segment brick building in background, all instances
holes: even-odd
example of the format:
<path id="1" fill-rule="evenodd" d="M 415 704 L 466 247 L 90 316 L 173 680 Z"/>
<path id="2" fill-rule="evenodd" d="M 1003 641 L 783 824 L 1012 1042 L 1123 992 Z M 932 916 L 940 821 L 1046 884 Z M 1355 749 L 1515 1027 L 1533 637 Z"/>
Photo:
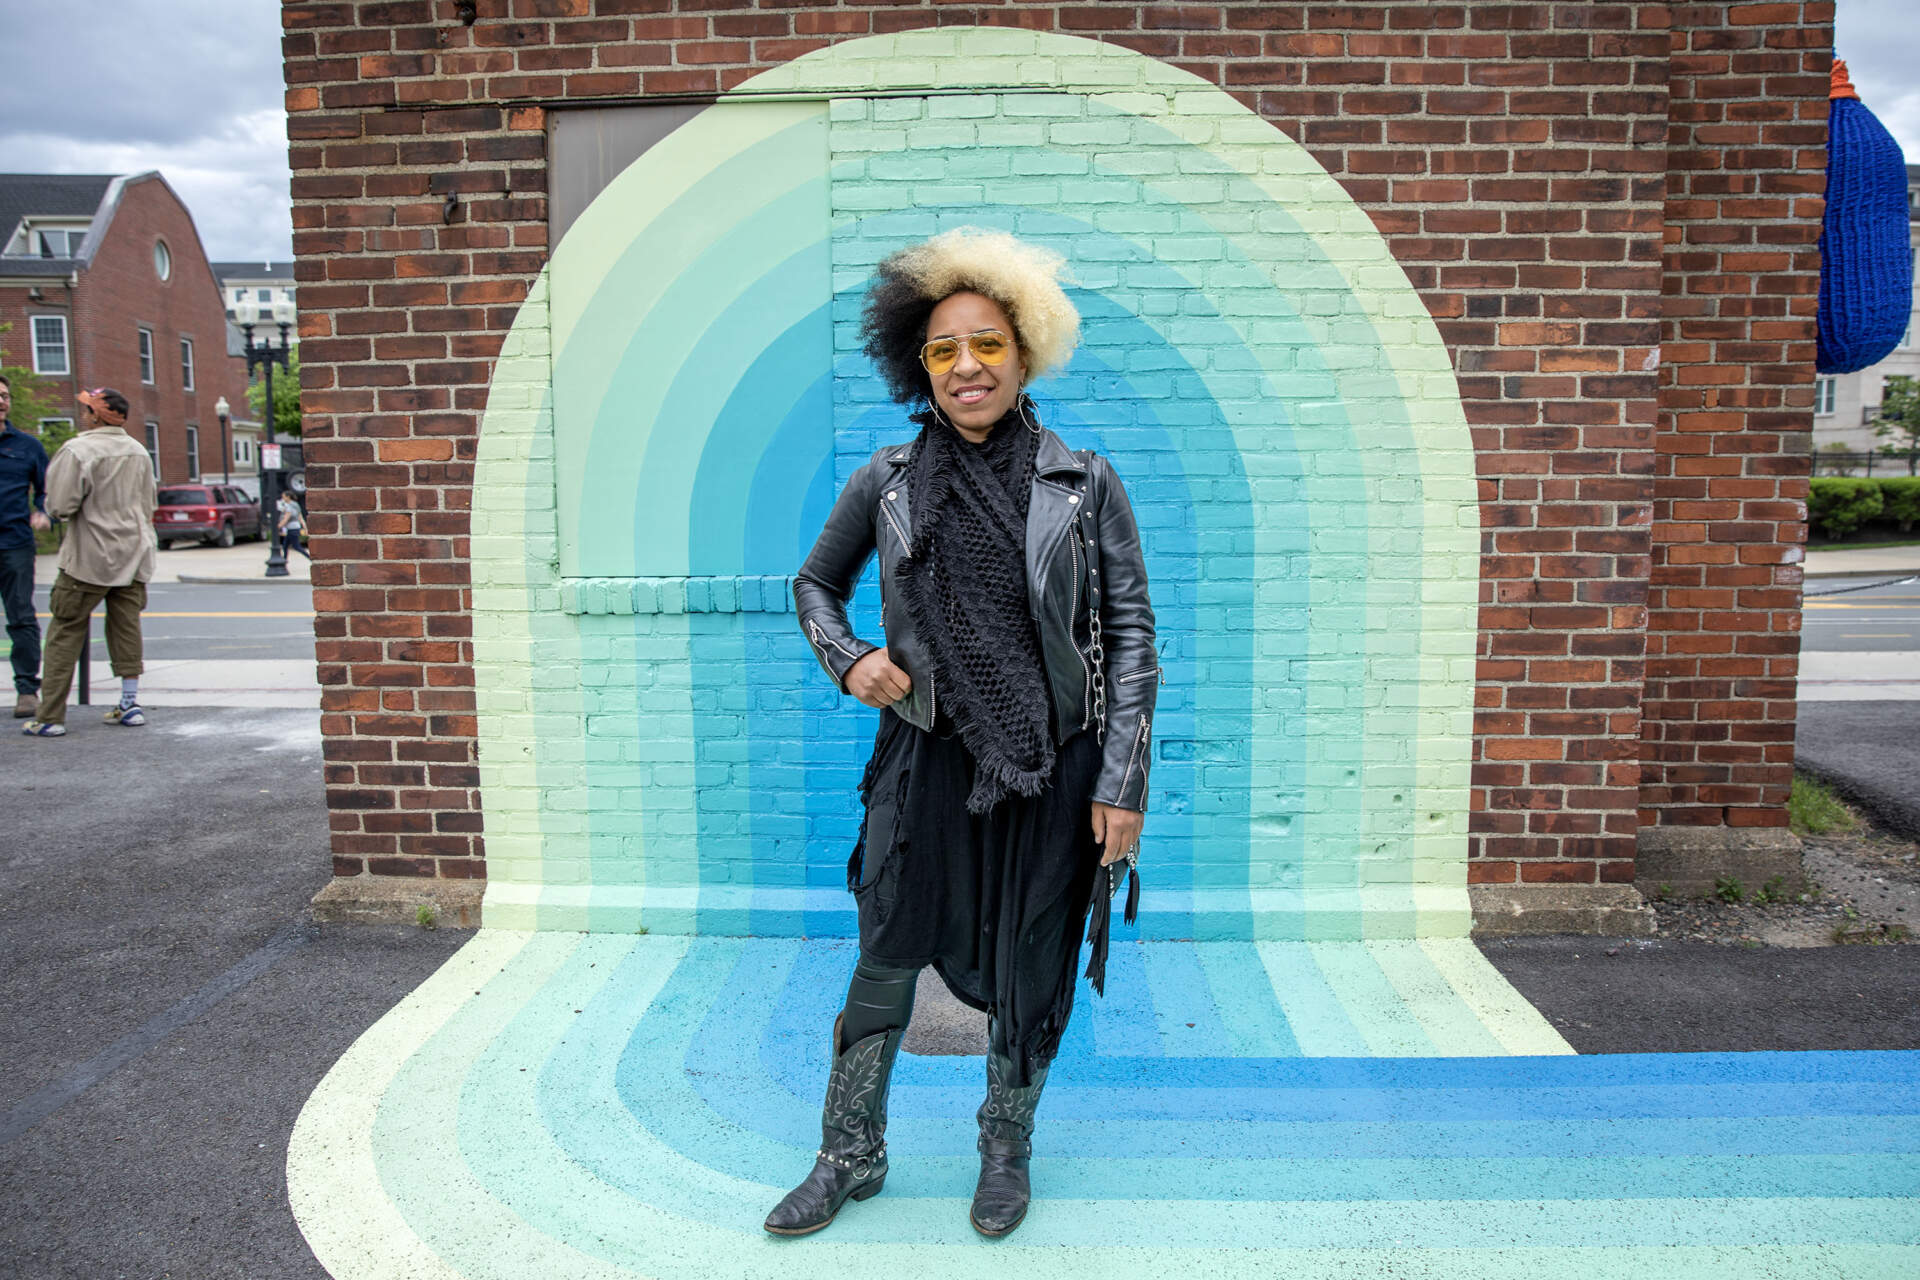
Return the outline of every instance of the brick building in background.
<path id="1" fill-rule="evenodd" d="M 475 757 L 468 534 L 477 426 L 501 340 L 547 255 L 550 129 L 569 109 L 630 102 L 701 104 L 761 71 L 841 39 L 949 24 L 1022 26 L 1124 45 L 1214 82 L 1307 148 L 1383 232 L 1445 338 L 1476 447 L 1484 530 L 1470 868 L 1479 912 L 1537 929 L 1619 923 L 1636 877 L 1691 881 L 1726 857 L 1752 869 L 1791 854 L 1784 807 L 1790 782 L 1832 4 L 1496 4 L 928 5 L 639 0 L 478 0 L 469 23 L 449 0 L 355 3 L 288 3 L 283 9 L 323 725 L 336 876 L 476 879 L 485 876 Z"/>
<path id="2" fill-rule="evenodd" d="M 5 364 L 31 369 L 53 388 L 60 419 L 72 424 L 75 394 L 84 387 L 111 385 L 126 393 L 131 406 L 125 430 L 147 446 L 162 484 L 222 473 L 220 424 L 213 407 L 223 396 L 246 417 L 245 362 L 228 354 L 228 329 L 220 291 L 189 212 L 158 172 L 129 176 L 0 174 L 0 318 L 13 326 L 1 339 Z M 16 423 L 29 431 L 39 424 Z"/>

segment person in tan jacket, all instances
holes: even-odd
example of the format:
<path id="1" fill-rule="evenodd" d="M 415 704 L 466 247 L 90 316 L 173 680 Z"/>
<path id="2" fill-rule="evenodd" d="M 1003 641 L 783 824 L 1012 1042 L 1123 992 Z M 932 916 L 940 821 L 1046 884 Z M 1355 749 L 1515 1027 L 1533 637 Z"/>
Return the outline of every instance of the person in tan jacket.
<path id="1" fill-rule="evenodd" d="M 133 727 L 146 723 L 137 699 L 137 681 L 143 669 L 141 613 L 146 603 L 146 584 L 155 570 L 156 545 L 152 524 L 157 492 L 152 462 L 144 447 L 122 431 L 129 405 L 119 391 L 103 387 L 78 395 L 80 433 L 60 449 L 47 468 L 47 513 L 54 519 L 72 522 L 62 543 L 49 607 L 52 617 L 45 644 L 43 679 L 37 716 L 22 728 L 29 737 L 64 736 L 66 703 L 76 663 L 87 640 L 91 613 L 104 599 L 106 607 L 106 637 L 112 669 L 122 680 L 122 698 L 105 716 L 106 722 Z"/>

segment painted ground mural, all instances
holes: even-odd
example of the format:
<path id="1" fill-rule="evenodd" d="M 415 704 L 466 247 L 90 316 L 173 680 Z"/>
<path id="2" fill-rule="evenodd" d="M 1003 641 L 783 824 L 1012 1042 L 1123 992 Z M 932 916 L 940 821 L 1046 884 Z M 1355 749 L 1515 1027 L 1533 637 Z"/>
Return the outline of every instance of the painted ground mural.
<path id="1" fill-rule="evenodd" d="M 1886 1275 L 1920 1266 L 1915 1054 L 1818 1054 L 1578 1058 L 1469 941 L 1465 853 L 1478 542 L 1472 450 L 1439 334 L 1369 220 L 1303 150 L 1211 85 L 1119 47 L 1025 31 L 950 29 L 847 42 L 757 77 L 647 151 L 574 223 L 524 307 L 498 364 L 483 427 L 472 544 L 488 881 L 483 931 L 337 1063 L 304 1110 L 289 1155 L 290 1198 L 317 1256 L 338 1277 L 692 1276 L 1201 1270 L 1234 1275 L 1495 1275 L 1635 1272 Z M 788 580 L 852 468 L 909 432 L 858 351 L 857 309 L 870 267 L 898 245 L 962 223 L 1006 228 L 1068 255 L 1086 337 L 1070 368 L 1033 388 L 1049 426 L 1115 459 L 1139 514 L 1165 650 L 1139 940 L 1117 936 L 1104 1001 L 1083 992 L 1040 1118 L 1034 1211 L 1016 1238 L 988 1246 L 966 1224 L 980 1059 L 903 1056 L 895 1074 L 887 1193 L 806 1242 L 770 1241 L 758 1224 L 814 1148 L 830 1021 L 852 963 L 854 920 L 843 873 L 873 715 L 831 688 L 794 626 Z M 879 635 L 872 584 L 856 598 L 855 626 Z"/>

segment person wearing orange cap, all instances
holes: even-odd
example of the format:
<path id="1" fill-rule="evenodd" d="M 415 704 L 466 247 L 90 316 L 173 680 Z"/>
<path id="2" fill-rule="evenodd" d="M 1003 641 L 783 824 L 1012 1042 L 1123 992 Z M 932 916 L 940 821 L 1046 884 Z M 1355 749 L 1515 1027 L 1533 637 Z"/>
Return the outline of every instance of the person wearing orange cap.
<path id="1" fill-rule="evenodd" d="M 106 637 L 113 672 L 122 679 L 122 697 L 104 719 L 111 724 L 136 727 L 146 722 L 137 698 L 137 680 L 143 669 L 140 613 L 146 606 L 146 584 L 154 572 L 156 555 L 152 518 L 157 499 L 152 461 L 143 446 L 121 430 L 130 407 L 125 395 L 105 386 L 78 395 L 80 432 L 54 456 L 47 473 L 47 511 L 52 518 L 72 522 L 62 542 L 50 603 L 51 621 L 45 642 L 43 675 L 38 714 L 22 728 L 29 737 L 64 736 L 66 701 L 94 607 L 106 602 Z"/>

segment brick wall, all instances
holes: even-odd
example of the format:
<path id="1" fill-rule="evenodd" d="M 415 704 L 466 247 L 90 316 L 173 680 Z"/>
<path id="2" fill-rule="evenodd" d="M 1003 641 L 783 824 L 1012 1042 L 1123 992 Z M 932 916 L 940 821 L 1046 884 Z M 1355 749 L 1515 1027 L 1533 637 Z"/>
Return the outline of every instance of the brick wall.
<path id="1" fill-rule="evenodd" d="M 481 0 L 477 24 L 463 27 L 449 2 L 290 4 L 284 9 L 323 696 L 336 872 L 463 876 L 482 874 L 474 776 L 466 517 L 477 416 L 500 339 L 545 252 L 545 111 L 595 99 L 711 94 L 832 40 L 947 23 L 1026 25 L 1124 44 L 1217 82 L 1306 146 L 1375 220 L 1443 328 L 1479 453 L 1485 533 L 1472 857 L 1479 882 L 1629 881 L 1641 805 L 1656 822 L 1679 796 L 1641 787 L 1640 743 L 1712 702 L 1686 685 L 1660 685 L 1659 721 L 1640 721 L 1655 529 L 1658 415 L 1684 379 L 1660 361 L 1669 91 L 1690 102 L 1697 75 L 1668 50 L 1716 47 L 1737 29 L 1825 58 L 1829 21 L 1816 6 L 1297 4 L 983 6 L 663 3 L 622 0 Z M 1731 346 L 1687 357 L 1758 381 L 1748 367 L 1804 357 Z M 1824 92 L 1798 79 L 1752 86 L 1810 118 L 1824 112 Z M 1733 149 L 1713 162 L 1735 190 L 1778 162 Z M 1655 632 L 1663 654 L 1674 626 L 1717 632 L 1694 603 Z M 1790 744 L 1778 702 L 1749 727 Z M 1811 237 L 1814 216 L 1803 207 L 1781 213 L 1783 228 Z M 1770 517 L 1769 535 L 1794 540 L 1796 511 Z M 1767 279 L 1807 279 L 1799 260 L 1765 269 Z M 1740 466 L 1782 466 L 1759 449 Z M 1736 201 L 1704 220 L 1744 217 Z M 1743 812 L 1766 814 L 1769 790 Z"/>
<path id="2" fill-rule="evenodd" d="M 8 281 L 0 287 L 0 324 L 11 326 L 0 337 L 0 365 L 32 371 L 33 366 L 32 316 L 60 316 L 68 321 L 68 358 L 71 365 L 74 353 L 73 331 L 68 294 L 64 277 L 56 280 Z M 75 418 L 74 397 L 79 388 L 71 377 L 40 375 L 50 401 L 50 416 Z M 30 432 L 37 431 L 37 424 L 25 420 L 17 404 L 12 416 L 18 429 Z M 42 296 L 34 301 L 31 294 L 36 288 Z"/>
<path id="3" fill-rule="evenodd" d="M 1781 3 L 1674 7 L 1658 426 L 1654 484 L 1655 543 L 1649 585 L 1642 820 L 1648 824 L 1784 828 L 1791 781 L 1812 405 L 1832 3 Z"/>

